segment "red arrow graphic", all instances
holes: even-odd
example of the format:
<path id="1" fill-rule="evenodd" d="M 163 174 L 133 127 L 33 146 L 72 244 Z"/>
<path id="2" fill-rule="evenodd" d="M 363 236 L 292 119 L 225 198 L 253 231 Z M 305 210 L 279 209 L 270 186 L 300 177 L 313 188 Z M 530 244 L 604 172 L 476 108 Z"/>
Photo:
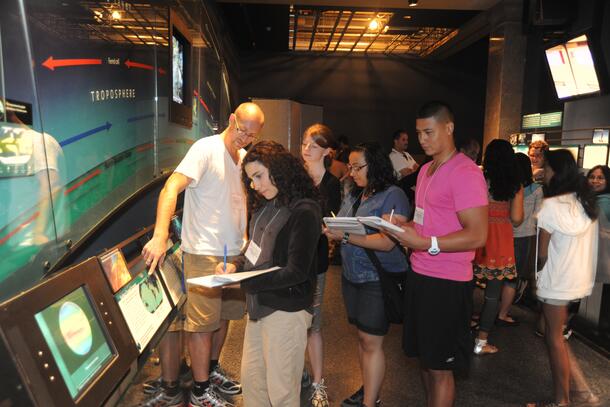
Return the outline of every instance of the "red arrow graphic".
<path id="1" fill-rule="evenodd" d="M 211 115 L 209 108 L 197 91 L 198 90 L 194 90 L 194 94 L 198 99 L 209 115 L 210 113 Z"/>
<path id="2" fill-rule="evenodd" d="M 145 64 L 136 62 L 133 62 L 128 59 L 127 59 L 125 63 L 125 65 L 129 68 L 133 68 L 131 67 L 138 68 L 149 70 L 154 70 L 154 67 L 150 65 Z"/>
<path id="3" fill-rule="evenodd" d="M 51 55 L 47 60 L 42 63 L 43 66 L 53 71 L 54 71 L 56 67 L 76 66 L 83 65 L 102 65 L 102 59 L 54 59 Z"/>

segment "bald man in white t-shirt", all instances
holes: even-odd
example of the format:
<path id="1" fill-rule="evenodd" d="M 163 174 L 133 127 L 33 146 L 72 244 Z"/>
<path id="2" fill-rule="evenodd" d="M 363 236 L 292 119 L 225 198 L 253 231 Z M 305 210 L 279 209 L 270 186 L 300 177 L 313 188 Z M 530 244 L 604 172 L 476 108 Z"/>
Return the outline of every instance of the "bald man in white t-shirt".
<path id="1" fill-rule="evenodd" d="M 230 257 L 239 255 L 244 242 L 246 223 L 246 202 L 241 180 L 241 161 L 246 152 L 243 148 L 253 142 L 264 125 L 264 113 L 255 103 L 243 103 L 229 117 L 229 126 L 220 134 L 198 140 L 189 150 L 184 158 L 167 181 L 159 197 L 156 223 L 153 238 L 147 243 L 142 252 L 143 258 L 151 270 L 163 261 L 166 249 L 170 220 L 174 213 L 178 195 L 185 190 L 184 208 L 181 234 L 185 279 L 214 273 L 215 266 L 223 260 L 224 250 Z M 184 308 L 185 320 L 180 328 L 186 332 L 194 383 L 188 403 L 193 406 L 224 406 L 226 402 L 216 394 L 215 390 L 228 395 L 241 393 L 241 384 L 227 377 L 217 364 L 228 326 L 228 320 L 242 318 L 245 312 L 245 302 L 227 298 L 226 294 L 236 290 L 210 289 L 187 284 L 187 300 Z M 178 327 L 173 326 L 161 345 L 162 381 L 160 392 L 152 397 L 166 405 L 180 404 L 184 400 L 177 382 L 180 358 Z"/>

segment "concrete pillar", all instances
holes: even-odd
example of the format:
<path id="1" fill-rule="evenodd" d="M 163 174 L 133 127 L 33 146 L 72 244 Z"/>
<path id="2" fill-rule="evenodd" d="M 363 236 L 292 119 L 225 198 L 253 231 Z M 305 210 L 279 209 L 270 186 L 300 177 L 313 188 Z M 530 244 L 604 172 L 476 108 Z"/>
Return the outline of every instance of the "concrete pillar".
<path id="1" fill-rule="evenodd" d="M 490 38 L 489 45 L 485 118 L 483 143 L 485 147 L 491 140 L 498 138 L 508 139 L 509 135 L 520 131 L 522 104 L 524 75 L 526 60 L 526 36 L 523 32 L 522 21 L 523 0 L 503 0 L 490 11 Z"/>

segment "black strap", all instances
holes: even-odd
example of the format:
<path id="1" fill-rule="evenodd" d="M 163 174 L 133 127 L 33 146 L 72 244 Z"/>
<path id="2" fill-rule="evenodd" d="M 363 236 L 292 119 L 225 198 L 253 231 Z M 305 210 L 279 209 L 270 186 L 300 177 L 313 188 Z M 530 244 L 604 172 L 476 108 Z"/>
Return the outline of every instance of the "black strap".
<path id="1" fill-rule="evenodd" d="M 381 274 L 385 271 L 380 261 L 374 251 L 370 249 L 365 249 L 365 251 L 369 259 L 374 266 L 378 275 L 379 279 Z"/>

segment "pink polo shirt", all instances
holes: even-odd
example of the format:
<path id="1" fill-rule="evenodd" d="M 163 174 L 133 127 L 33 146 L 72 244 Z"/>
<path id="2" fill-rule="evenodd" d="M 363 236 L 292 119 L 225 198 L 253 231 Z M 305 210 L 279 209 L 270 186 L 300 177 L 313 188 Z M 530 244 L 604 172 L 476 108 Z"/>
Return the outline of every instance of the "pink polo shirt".
<path id="1" fill-rule="evenodd" d="M 471 208 L 479 207 L 488 205 L 488 199 L 487 186 L 482 172 L 475 163 L 462 153 L 458 153 L 439 168 L 429 177 L 426 172 L 432 163 L 425 164 L 418 175 L 416 190 L 416 206 L 424 210 L 423 226 L 415 223 L 415 229 L 420 235 L 428 237 L 433 236 L 440 237 L 463 229 L 458 218 L 458 212 Z M 437 278 L 459 281 L 469 281 L 473 278 L 472 267 L 475 251 L 453 252 L 442 252 L 435 256 L 431 256 L 426 250 L 414 250 L 411 256 L 412 269 L 419 274 Z"/>

